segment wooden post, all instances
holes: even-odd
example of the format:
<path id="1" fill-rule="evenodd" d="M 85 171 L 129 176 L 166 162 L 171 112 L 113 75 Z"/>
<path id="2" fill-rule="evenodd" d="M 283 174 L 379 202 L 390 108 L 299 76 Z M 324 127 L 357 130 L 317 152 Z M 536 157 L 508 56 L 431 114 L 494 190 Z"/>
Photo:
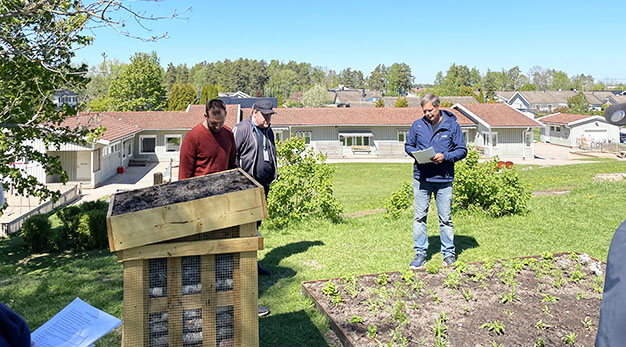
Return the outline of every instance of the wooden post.
<path id="1" fill-rule="evenodd" d="M 153 178 L 154 182 L 153 185 L 159 185 L 163 183 L 163 174 L 160 172 L 155 172 Z"/>

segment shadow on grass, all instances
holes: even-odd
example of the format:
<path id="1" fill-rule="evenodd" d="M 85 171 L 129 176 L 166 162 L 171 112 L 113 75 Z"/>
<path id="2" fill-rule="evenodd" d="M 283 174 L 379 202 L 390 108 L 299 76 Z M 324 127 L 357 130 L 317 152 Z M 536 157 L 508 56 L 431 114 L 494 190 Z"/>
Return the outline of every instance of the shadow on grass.
<path id="1" fill-rule="evenodd" d="M 479 245 L 475 238 L 470 236 L 462 235 L 454 235 L 454 242 L 457 259 L 464 250 L 478 247 Z M 428 245 L 426 260 L 430 260 L 434 254 L 441 252 L 441 248 L 440 236 L 428 236 Z"/>
<path id="2" fill-rule="evenodd" d="M 280 314 L 272 314 L 266 317 L 259 319 L 260 341 L 260 346 L 328 346 L 328 343 L 304 310 Z"/>
<path id="3" fill-rule="evenodd" d="M 262 261 L 260 261 L 261 265 L 267 268 L 274 273 L 268 278 L 273 282 L 281 278 L 288 278 L 296 276 L 296 271 L 289 267 L 280 266 L 279 264 L 281 260 L 289 257 L 295 254 L 306 252 L 311 247 L 324 245 L 323 241 L 300 241 L 298 242 L 291 243 L 273 249 L 265 255 Z M 259 295 L 262 295 L 264 291 L 269 287 L 265 285 L 261 285 L 259 288 Z M 259 277 L 260 280 L 267 279 L 267 277 Z"/>

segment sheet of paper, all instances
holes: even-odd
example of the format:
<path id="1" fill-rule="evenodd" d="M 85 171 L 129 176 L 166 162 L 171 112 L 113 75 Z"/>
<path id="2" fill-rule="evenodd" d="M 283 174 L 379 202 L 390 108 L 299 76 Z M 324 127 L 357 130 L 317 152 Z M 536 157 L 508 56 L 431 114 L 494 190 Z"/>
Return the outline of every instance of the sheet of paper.
<path id="1" fill-rule="evenodd" d="M 411 153 L 414 158 L 416 159 L 419 164 L 429 163 L 433 162 L 429 159 L 435 156 L 435 153 L 433 147 L 428 148 L 420 151 L 416 151 Z"/>
<path id="2" fill-rule="evenodd" d="M 74 301 L 64 308 L 52 318 L 31 334 L 31 339 L 37 347 L 89 347 L 93 343 L 121 324 L 121 320 L 86 303 L 77 297 Z"/>

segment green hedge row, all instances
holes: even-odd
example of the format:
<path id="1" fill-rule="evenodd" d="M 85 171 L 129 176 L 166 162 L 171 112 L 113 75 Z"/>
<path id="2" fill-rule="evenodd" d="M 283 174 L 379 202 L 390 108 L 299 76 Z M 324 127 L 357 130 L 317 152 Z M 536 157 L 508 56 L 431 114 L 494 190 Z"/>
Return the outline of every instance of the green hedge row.
<path id="1" fill-rule="evenodd" d="M 22 227 L 22 236 L 27 246 L 34 252 L 49 252 L 65 250 L 85 250 L 103 248 L 108 247 L 108 240 L 106 222 L 106 216 L 108 208 L 108 203 L 103 201 L 91 201 L 78 205 L 74 205 L 61 208 L 55 211 L 63 225 L 61 228 L 52 229 L 49 218 L 54 213 L 34 215 L 26 220 Z"/>

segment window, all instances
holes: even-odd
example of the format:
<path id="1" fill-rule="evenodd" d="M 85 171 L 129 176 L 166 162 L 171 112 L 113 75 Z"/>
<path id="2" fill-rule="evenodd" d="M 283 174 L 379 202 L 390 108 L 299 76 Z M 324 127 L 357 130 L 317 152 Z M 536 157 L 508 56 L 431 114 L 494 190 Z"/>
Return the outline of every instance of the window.
<path id="1" fill-rule="evenodd" d="M 347 147 L 355 145 L 356 146 L 369 146 L 370 144 L 370 137 L 361 135 L 359 136 L 339 135 L 339 140 L 341 143 L 343 147 Z"/>
<path id="2" fill-rule="evenodd" d="M 166 152 L 178 152 L 180 151 L 181 139 L 182 135 L 165 135 Z"/>
<path id="3" fill-rule="evenodd" d="M 96 172 L 100 170 L 101 153 L 101 149 L 97 149 L 93 151 L 93 172 Z"/>
<path id="4" fill-rule="evenodd" d="M 120 144 L 119 142 L 117 143 L 112 146 L 113 150 L 113 153 L 116 153 L 120 151 Z"/>
<path id="5" fill-rule="evenodd" d="M 531 146 L 533 142 L 533 135 L 534 135 L 533 131 L 529 131 L 524 133 L 525 139 L 525 143 L 526 147 L 531 147 Z"/>
<path id="6" fill-rule="evenodd" d="M 144 136 L 140 136 L 140 153 L 155 153 L 156 143 L 156 135 L 146 135 Z"/>
<path id="7" fill-rule="evenodd" d="M 132 140 L 128 140 L 124 142 L 123 147 L 123 158 L 130 157 L 132 154 Z"/>
<path id="8" fill-rule="evenodd" d="M 276 131 L 274 132 L 275 142 L 277 143 L 281 143 L 283 140 L 283 132 L 281 131 Z"/>
<path id="9" fill-rule="evenodd" d="M 308 144 L 312 143 L 311 142 L 311 131 L 296 131 L 295 134 L 296 137 L 302 137 L 305 139 L 305 143 Z"/>
<path id="10" fill-rule="evenodd" d="M 496 132 L 492 132 L 491 134 L 490 132 L 490 143 L 491 147 L 497 147 L 498 143 L 498 139 L 497 134 Z"/>
<path id="11" fill-rule="evenodd" d="M 397 133 L 397 137 L 398 141 L 403 143 L 406 142 L 408 135 L 409 130 L 398 130 Z"/>

